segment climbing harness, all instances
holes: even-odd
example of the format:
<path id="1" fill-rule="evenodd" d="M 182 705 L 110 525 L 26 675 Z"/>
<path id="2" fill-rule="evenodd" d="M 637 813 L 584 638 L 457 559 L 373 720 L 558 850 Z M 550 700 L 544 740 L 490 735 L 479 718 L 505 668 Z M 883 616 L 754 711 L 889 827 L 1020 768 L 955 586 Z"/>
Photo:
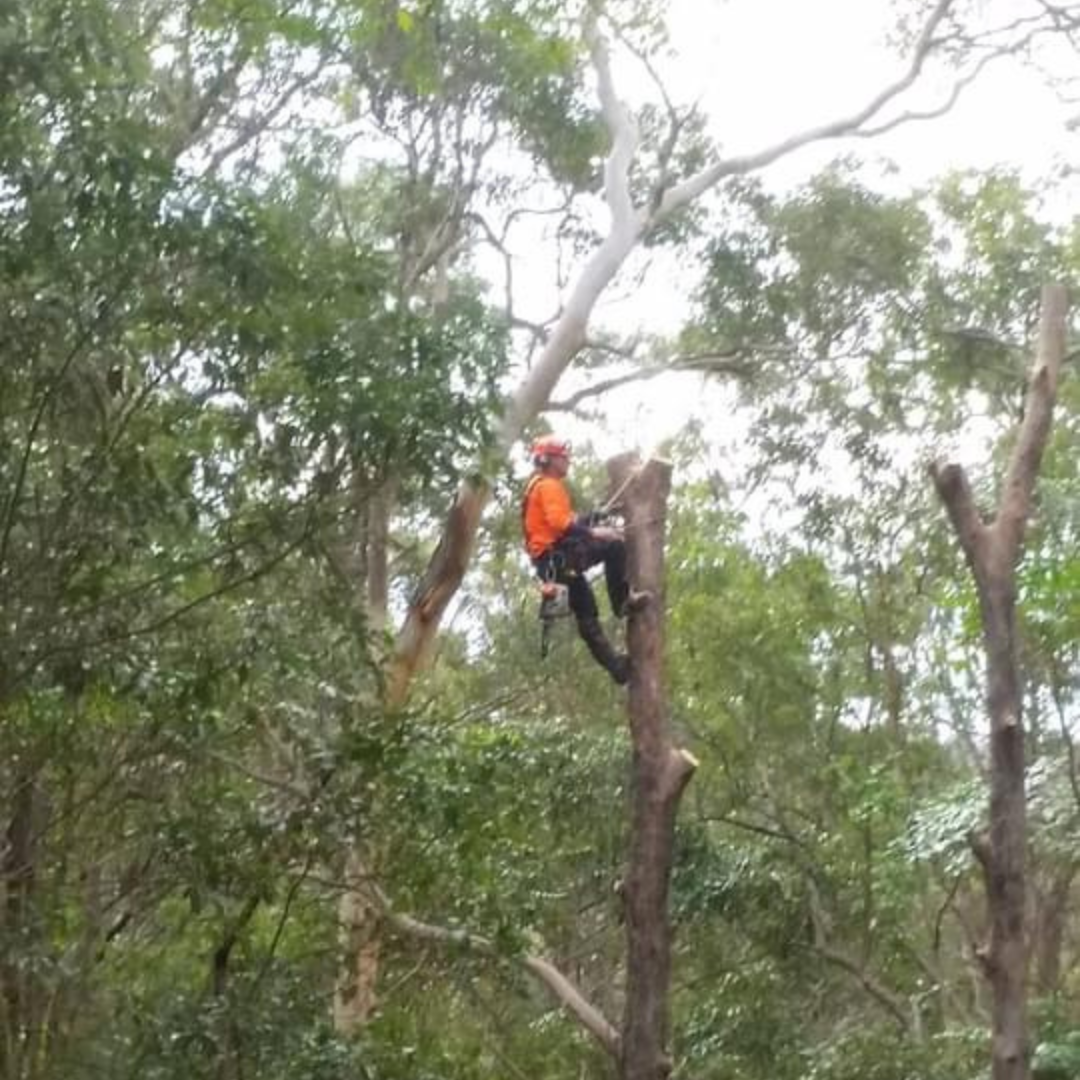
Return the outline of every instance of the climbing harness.
<path id="1" fill-rule="evenodd" d="M 604 518 L 611 517 L 615 511 L 623 494 L 629 486 L 641 472 L 640 465 L 629 470 L 626 477 L 609 498 L 599 509 L 598 514 Z"/>
<path id="2" fill-rule="evenodd" d="M 572 614 L 570 604 L 569 585 L 557 579 L 561 569 L 572 574 L 577 572 L 566 567 L 564 557 L 560 554 L 551 556 L 544 568 L 540 583 L 539 621 L 541 625 L 540 648 L 541 660 L 546 659 L 550 652 L 552 631 L 559 620 Z M 585 523 L 590 526 L 612 523 L 622 531 L 627 527 L 618 503 L 627 488 L 640 471 L 640 467 L 629 470 L 628 475 L 604 504 L 585 516 Z M 530 494 L 540 477 L 535 475 L 530 480 L 523 494 L 521 508 L 523 524 Z"/>

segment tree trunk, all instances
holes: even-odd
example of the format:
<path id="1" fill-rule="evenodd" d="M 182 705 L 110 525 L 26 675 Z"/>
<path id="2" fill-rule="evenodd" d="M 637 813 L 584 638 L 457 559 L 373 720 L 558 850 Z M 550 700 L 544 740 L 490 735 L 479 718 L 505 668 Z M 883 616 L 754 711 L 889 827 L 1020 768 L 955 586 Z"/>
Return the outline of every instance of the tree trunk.
<path id="1" fill-rule="evenodd" d="M 674 849 L 676 811 L 681 795 L 697 764 L 692 756 L 672 745 L 662 678 L 664 614 L 663 606 L 664 524 L 672 467 L 660 461 L 649 461 L 626 482 L 636 464 L 632 458 L 624 457 L 608 462 L 614 488 L 620 491 L 625 483 L 624 512 L 626 520 L 629 575 L 635 589 L 648 591 L 652 597 L 642 610 L 630 615 L 628 634 L 632 668 L 629 690 L 629 720 L 633 749 L 631 832 L 624 895 L 627 935 L 627 980 L 620 1066 L 621 1080 L 661 1080 L 671 1073 L 671 1061 L 667 1051 L 671 962 L 671 932 L 668 913 L 668 896 Z"/>
<path id="2" fill-rule="evenodd" d="M 348 854 L 344 880 L 344 888 L 338 909 L 341 956 L 333 1007 L 334 1030 L 343 1035 L 353 1035 L 368 1023 L 377 1005 L 377 986 L 381 955 L 381 913 L 370 893 L 370 860 L 357 843 Z"/>
<path id="3" fill-rule="evenodd" d="M 1021 715 L 1021 689 L 1016 654 L 1016 638 L 1014 566 L 999 566 L 979 590 L 987 665 L 988 702 L 991 730 L 991 761 L 989 857 L 983 860 L 992 938 L 988 960 L 993 996 L 993 1077 L 998 1080 L 1027 1077 L 1029 1068 L 1026 1005 L 1027 945 L 1025 937 L 1026 843 L 1026 811 L 1024 733 Z"/>
<path id="4" fill-rule="evenodd" d="M 367 586 L 367 616 L 370 633 L 380 635 L 385 631 L 389 605 L 389 553 L 390 527 L 396 503 L 397 485 L 393 477 L 383 481 L 370 496 L 367 506 L 366 552 Z"/>
<path id="5" fill-rule="evenodd" d="M 1042 454 L 1048 438 L 1059 372 L 1064 357 L 1067 296 L 1062 286 L 1046 286 L 1043 293 L 1039 344 L 1025 404 L 1024 417 L 1011 455 L 996 515 L 986 520 L 979 514 L 964 470 L 957 465 L 933 466 L 932 476 L 975 579 L 983 628 L 991 760 L 988 835 L 972 839 L 984 876 L 991 933 L 983 964 L 992 992 L 992 1080 L 1027 1080 L 1030 1074 L 1026 985 L 1029 954 L 1025 937 L 1026 856 L 1026 805 L 1021 683 L 1017 657 L 1015 569 L 1019 559 Z"/>
<path id="6" fill-rule="evenodd" d="M 381 915 L 370 894 L 370 878 L 379 858 L 362 849 L 359 840 L 347 854 L 343 890 L 338 907 L 338 922 L 341 953 L 333 1004 L 333 1021 L 336 1032 L 347 1035 L 354 1034 L 368 1023 L 377 1005 L 377 988 L 381 956 Z M 364 601 L 367 631 L 372 640 L 382 637 L 386 625 L 389 600 L 389 548 L 390 526 L 396 499 L 396 484 L 391 477 L 375 488 L 358 489 L 353 514 L 361 524 Z M 374 646 L 381 657 L 381 641 Z"/>
<path id="7" fill-rule="evenodd" d="M 442 617 L 461 583 L 470 560 L 482 513 L 490 493 L 489 485 L 482 477 L 474 476 L 462 481 L 450 511 L 439 543 L 429 563 L 427 570 L 410 603 L 405 621 L 397 636 L 394 655 L 389 665 L 385 702 L 390 709 L 400 708 L 406 702 L 413 678 L 427 662 L 432 652 Z"/>

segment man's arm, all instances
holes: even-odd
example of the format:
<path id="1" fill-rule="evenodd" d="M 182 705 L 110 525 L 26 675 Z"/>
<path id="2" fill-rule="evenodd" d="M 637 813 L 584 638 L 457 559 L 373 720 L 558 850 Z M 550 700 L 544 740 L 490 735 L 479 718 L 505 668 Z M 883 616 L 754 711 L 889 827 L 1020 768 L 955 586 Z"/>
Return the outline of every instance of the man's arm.
<path id="1" fill-rule="evenodd" d="M 545 522 L 560 539 L 572 536 L 586 537 L 590 535 L 590 529 L 576 518 L 567 489 L 560 479 L 546 478 L 537 486 L 537 493 Z"/>

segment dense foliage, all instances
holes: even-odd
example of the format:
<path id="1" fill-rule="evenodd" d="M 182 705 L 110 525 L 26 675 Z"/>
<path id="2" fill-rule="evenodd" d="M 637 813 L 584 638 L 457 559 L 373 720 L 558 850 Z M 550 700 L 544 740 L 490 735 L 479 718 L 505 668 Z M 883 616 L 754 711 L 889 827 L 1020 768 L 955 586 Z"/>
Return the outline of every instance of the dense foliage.
<path id="1" fill-rule="evenodd" d="M 510 316 L 483 283 L 470 249 L 492 207 L 515 213 L 525 192 L 595 193 L 602 140 L 568 6 L 546 2 L 277 4 L 266 0 L 37 0 L 0 8 L 0 1077 L 399 1080 L 609 1076 L 610 1064 L 521 968 L 527 953 L 549 956 L 609 1018 L 621 1011 L 627 747 L 619 698 L 562 626 L 550 661 L 539 664 L 533 589 L 518 553 L 516 496 L 497 500 L 460 614 L 409 709 L 384 708 L 385 620 L 414 585 L 450 487 L 489 452 L 512 341 Z M 678 469 L 668 538 L 667 659 L 674 726 L 702 763 L 682 812 L 672 900 L 676 931 L 673 1043 L 680 1077 L 906 1080 L 981 1076 L 987 1003 L 976 957 L 985 915 L 966 836 L 984 814 L 977 626 L 973 598 L 922 470 L 926 450 L 977 435 L 988 489 L 1016 416 L 1041 283 L 1077 272 L 1080 231 L 1046 224 L 1035 196 L 1008 174 L 948 178 L 931 191 L 893 199 L 866 190 L 840 165 L 783 199 L 747 182 L 726 189 L 714 220 L 702 214 L 649 242 L 699 241 L 702 281 L 685 348 L 736 350 L 747 362 L 736 390 L 744 456 L 710 472 L 724 433 L 700 425 L 671 448 Z M 1022 643 L 1033 737 L 1031 928 L 1040 1076 L 1080 1077 L 1073 897 L 1078 791 L 1072 740 L 1080 570 L 1075 555 L 1080 390 L 1067 378 L 1023 575 Z M 485 949 L 385 928 L 375 1016 L 355 1035 L 335 1030 L 330 1006 L 341 962 L 338 916 L 347 854 L 357 844 L 379 851 L 379 902 L 433 926 L 483 936 Z M 652 43 L 657 21 L 635 3 L 621 28 L 629 41 Z M 656 155 L 664 148 L 659 116 L 645 113 L 644 136 Z M 592 234 L 585 212 L 565 224 L 571 247 Z M 707 153 L 696 130 L 683 170 Z"/>

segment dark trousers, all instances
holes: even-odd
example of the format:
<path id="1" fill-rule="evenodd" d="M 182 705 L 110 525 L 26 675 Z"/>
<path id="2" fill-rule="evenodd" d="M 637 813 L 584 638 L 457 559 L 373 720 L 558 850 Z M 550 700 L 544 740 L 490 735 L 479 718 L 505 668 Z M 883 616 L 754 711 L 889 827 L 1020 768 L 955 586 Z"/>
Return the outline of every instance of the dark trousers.
<path id="1" fill-rule="evenodd" d="M 607 670 L 617 684 L 625 684 L 629 677 L 629 662 L 626 655 L 614 649 L 601 626 L 596 598 L 584 571 L 593 566 L 603 563 L 607 591 L 613 612 L 619 616 L 623 615 L 629 591 L 627 578 L 625 545 L 622 540 L 601 541 L 588 537 L 571 537 L 559 542 L 533 563 L 541 580 L 553 580 L 567 586 L 569 605 L 575 617 L 579 634 L 595 660 Z"/>
<path id="2" fill-rule="evenodd" d="M 598 619 L 599 613 L 596 599 L 585 573 L 587 569 L 603 563 L 606 589 L 613 613 L 622 616 L 629 592 L 627 576 L 625 543 L 620 539 L 603 541 L 587 537 L 571 537 L 558 542 L 534 563 L 541 580 L 554 580 L 568 587 L 570 608 L 579 622 L 583 619 Z"/>

